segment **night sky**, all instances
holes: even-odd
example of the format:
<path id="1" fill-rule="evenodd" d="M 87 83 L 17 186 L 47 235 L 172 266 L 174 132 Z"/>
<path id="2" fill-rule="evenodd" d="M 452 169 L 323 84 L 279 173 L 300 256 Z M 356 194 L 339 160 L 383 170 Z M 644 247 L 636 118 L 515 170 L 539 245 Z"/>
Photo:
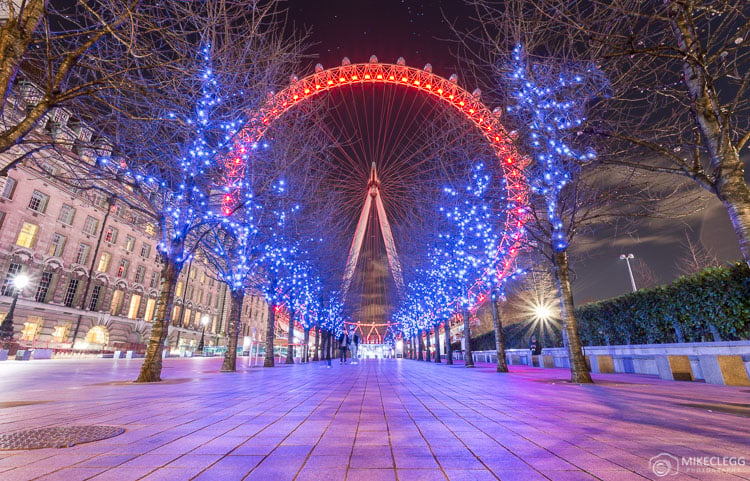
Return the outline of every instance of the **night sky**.
<path id="1" fill-rule="evenodd" d="M 429 62 L 433 65 L 435 73 L 447 77 L 457 70 L 458 61 L 451 54 L 450 39 L 454 38 L 446 20 L 456 21 L 459 26 L 471 24 L 472 10 L 459 0 L 410 1 L 406 0 L 292 0 L 287 3 L 290 19 L 295 25 L 313 28 L 310 39 L 314 45 L 307 52 L 315 56 L 307 72 L 298 72 L 299 77 L 311 73 L 313 64 L 320 62 L 327 68 L 339 65 L 345 55 L 354 63 L 367 61 L 373 53 L 383 62 L 394 62 L 402 55 L 409 66 L 420 67 Z M 683 245 L 686 234 L 699 241 L 721 261 L 740 259 L 739 247 L 726 212 L 718 201 L 706 195 L 706 209 L 690 217 L 677 220 L 644 221 L 637 227 L 637 233 L 622 236 L 602 228 L 589 238 L 582 239 L 571 250 L 574 271 L 574 290 L 577 303 L 619 295 L 631 291 L 626 264 L 618 258 L 621 253 L 634 253 L 637 262 L 645 262 L 663 284 L 677 277 L 677 265 L 685 254 Z M 469 79 L 460 78 L 459 83 L 470 91 L 476 86 Z"/>

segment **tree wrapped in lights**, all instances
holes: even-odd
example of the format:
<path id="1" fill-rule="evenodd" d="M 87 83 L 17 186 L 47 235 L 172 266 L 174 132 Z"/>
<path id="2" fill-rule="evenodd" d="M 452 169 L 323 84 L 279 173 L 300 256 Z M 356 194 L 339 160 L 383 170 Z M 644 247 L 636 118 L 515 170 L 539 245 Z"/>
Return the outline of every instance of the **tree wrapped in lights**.
<path id="1" fill-rule="evenodd" d="M 576 224 L 576 182 L 584 166 L 596 158 L 596 153 L 592 148 L 581 144 L 580 128 L 586 120 L 586 110 L 590 102 L 606 94 L 608 86 L 606 80 L 598 69 L 592 65 L 532 64 L 520 44 L 514 48 L 509 71 L 504 80 L 512 100 L 507 109 L 510 116 L 522 126 L 521 147 L 532 159 L 527 174 L 532 197 L 530 209 L 535 213 L 535 201 L 543 203 L 547 217 L 533 215 L 527 227 L 536 241 L 547 247 L 547 254 L 553 263 L 560 296 L 562 319 L 570 355 L 572 382 L 590 383 L 591 379 L 583 357 L 575 319 L 573 297 L 569 278 L 568 247 L 572 230 Z"/>

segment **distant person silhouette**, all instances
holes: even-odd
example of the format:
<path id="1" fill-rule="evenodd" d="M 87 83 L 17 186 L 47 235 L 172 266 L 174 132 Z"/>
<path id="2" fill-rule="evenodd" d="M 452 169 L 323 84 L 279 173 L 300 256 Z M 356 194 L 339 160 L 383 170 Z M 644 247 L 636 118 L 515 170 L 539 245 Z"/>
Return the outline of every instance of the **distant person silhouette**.
<path id="1" fill-rule="evenodd" d="M 347 352 L 349 344 L 349 336 L 346 328 L 338 338 L 340 349 L 340 364 L 345 364 L 346 362 Z"/>

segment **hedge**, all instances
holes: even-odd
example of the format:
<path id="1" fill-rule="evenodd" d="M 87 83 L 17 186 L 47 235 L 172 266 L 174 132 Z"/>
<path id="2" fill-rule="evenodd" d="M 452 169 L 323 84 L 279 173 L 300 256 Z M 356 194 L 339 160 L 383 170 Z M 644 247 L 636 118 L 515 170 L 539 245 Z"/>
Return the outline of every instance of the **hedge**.
<path id="1" fill-rule="evenodd" d="M 750 269 L 746 263 L 739 262 L 725 267 L 712 267 L 688 277 L 681 277 L 671 284 L 649 289 L 644 289 L 618 297 L 586 304 L 575 310 L 581 338 L 584 345 L 608 345 L 743 340 L 750 339 Z"/>

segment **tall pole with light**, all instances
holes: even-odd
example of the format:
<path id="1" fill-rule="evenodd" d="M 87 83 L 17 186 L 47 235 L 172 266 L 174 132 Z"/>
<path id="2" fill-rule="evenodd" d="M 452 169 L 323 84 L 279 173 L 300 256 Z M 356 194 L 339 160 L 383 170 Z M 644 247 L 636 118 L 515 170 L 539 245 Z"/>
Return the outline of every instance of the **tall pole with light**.
<path id="1" fill-rule="evenodd" d="M 637 288 L 634 279 L 633 273 L 631 268 L 630 261 L 632 259 L 634 259 L 634 255 L 632 253 L 626 254 L 628 255 L 622 254 L 619 256 L 620 260 L 625 260 L 626 262 L 629 274 L 631 285 L 633 292 L 637 292 Z"/>
<path id="2" fill-rule="evenodd" d="M 209 323 L 209 318 L 206 314 L 201 318 L 202 330 L 201 337 L 196 350 L 202 354 L 203 353 L 204 345 L 205 332 L 206 328 Z"/>
<path id="3" fill-rule="evenodd" d="M 11 282 L 14 288 L 13 298 L 8 312 L 0 327 L 0 339 L 11 341 L 13 340 L 14 331 L 13 322 L 15 308 L 20 293 L 29 283 L 30 279 L 28 275 L 24 273 L 18 273 Z"/>

